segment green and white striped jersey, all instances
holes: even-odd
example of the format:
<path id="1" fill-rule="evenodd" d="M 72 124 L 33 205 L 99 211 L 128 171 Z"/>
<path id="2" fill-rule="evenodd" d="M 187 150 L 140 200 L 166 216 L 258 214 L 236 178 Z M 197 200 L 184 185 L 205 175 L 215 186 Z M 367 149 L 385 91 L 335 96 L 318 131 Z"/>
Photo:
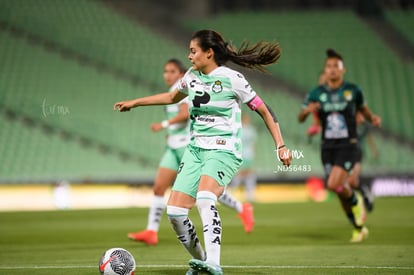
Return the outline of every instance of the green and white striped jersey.
<path id="1" fill-rule="evenodd" d="M 168 135 L 167 139 L 167 143 L 169 147 L 175 149 L 187 146 L 190 141 L 190 124 L 188 120 L 180 123 L 175 123 L 168 126 L 167 131 Z M 179 112 L 179 105 L 184 103 L 189 104 L 188 96 L 176 104 L 166 105 L 166 111 L 167 119 L 170 119 L 176 116 Z M 177 88 L 178 81 L 169 89 L 169 93 L 173 91 Z"/>
<path id="2" fill-rule="evenodd" d="M 241 158 L 242 147 L 241 134 L 242 129 L 241 120 L 241 104 L 246 103 L 253 99 L 256 94 L 242 74 L 225 66 L 220 66 L 207 75 L 203 74 L 199 71 L 193 69 L 189 69 L 177 87 L 182 93 L 188 94 L 189 101 L 193 104 L 190 109 L 190 116 L 192 120 L 190 128 L 191 134 L 191 144 L 198 147 L 206 149 L 219 149 L 231 151 L 239 158 Z"/>

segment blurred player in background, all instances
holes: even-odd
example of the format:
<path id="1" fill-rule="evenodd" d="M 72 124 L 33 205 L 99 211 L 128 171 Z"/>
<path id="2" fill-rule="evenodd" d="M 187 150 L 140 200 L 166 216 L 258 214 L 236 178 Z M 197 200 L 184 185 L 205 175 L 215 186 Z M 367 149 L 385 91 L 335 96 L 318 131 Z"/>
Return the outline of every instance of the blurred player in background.
<path id="1" fill-rule="evenodd" d="M 264 103 L 240 73 L 223 65 L 229 60 L 239 65 L 253 69 L 264 70 L 263 66 L 275 63 L 280 55 L 280 49 L 277 43 L 260 42 L 251 46 L 245 42 L 238 51 L 227 43 L 219 33 L 211 30 L 200 30 L 191 37 L 189 59 L 193 65 L 180 81 L 176 89 L 171 92 L 115 103 L 114 109 L 124 112 L 138 106 L 175 104 L 188 96 L 192 103 L 190 111 L 191 123 L 191 140 L 182 159 L 167 206 L 167 213 L 171 224 L 180 242 L 194 259 L 189 260 L 190 269 L 185 274 L 189 275 L 204 272 L 215 275 L 223 274 L 220 263 L 222 228 L 219 212 L 216 206 L 217 198 L 222 195 L 226 187 L 237 172 L 242 162 L 241 149 L 241 102 L 260 115 L 268 128 L 278 152 L 278 157 L 283 164 L 289 166 L 291 157 L 282 137 L 277 120 L 270 108 Z M 200 242 L 193 224 L 189 217 L 189 210 L 197 205 L 203 226 L 204 243 L 205 251 Z"/>
<path id="2" fill-rule="evenodd" d="M 67 180 L 62 180 L 57 182 L 54 186 L 53 191 L 53 200 L 57 208 L 62 210 L 67 209 L 70 207 L 70 184 Z"/>
<path id="3" fill-rule="evenodd" d="M 242 141 L 243 147 L 242 151 L 243 161 L 239 172 L 233 179 L 230 185 L 231 189 L 236 188 L 243 182 L 245 186 L 245 194 L 247 202 L 253 202 L 255 199 L 255 192 L 257 181 L 257 177 L 254 171 L 253 166 L 254 159 L 255 155 L 255 145 L 257 137 L 257 133 L 255 128 L 250 121 L 250 117 L 246 114 L 242 114 Z"/>
<path id="4" fill-rule="evenodd" d="M 365 103 L 363 95 L 360 89 L 354 84 L 344 81 L 343 77 L 345 73 L 345 69 L 342 56 L 333 50 L 329 49 L 325 60 L 324 71 L 326 78 L 326 85 L 320 85 L 308 94 L 297 119 L 301 122 L 305 121 L 308 115 L 317 112 L 322 128 L 321 156 L 327 178 L 327 188 L 337 194 L 347 216 L 355 228 L 352 233 L 351 242 L 360 242 L 368 236 L 368 230 L 364 224 L 366 217 L 365 209 L 363 199 L 353 190 L 348 181 L 352 169 L 356 162 L 358 147 L 358 143 L 356 119 L 356 112 L 360 111 L 365 118 L 375 126 L 380 127 L 381 123 L 381 118 L 373 114 Z"/>
<path id="5" fill-rule="evenodd" d="M 353 189 L 360 191 L 363 197 L 365 207 L 370 213 L 373 209 L 374 198 L 371 192 L 370 187 L 368 183 L 363 183 L 360 181 L 361 163 L 363 158 L 365 143 L 366 139 L 373 155 L 374 159 L 378 158 L 379 153 L 372 135 L 371 132 L 371 126 L 365 119 L 361 112 L 356 111 L 356 117 L 358 144 L 355 163 L 351 173 L 348 179 L 348 182 Z M 321 129 L 321 124 L 319 118 L 318 112 L 316 110 L 312 115 L 312 124 L 308 127 L 307 132 L 310 141 L 312 137 L 320 133 Z M 327 78 L 325 72 L 322 72 L 319 77 L 318 85 L 327 85 Z"/>
<path id="6" fill-rule="evenodd" d="M 161 220 L 163 214 L 166 206 L 164 196 L 168 188 L 172 186 L 176 177 L 179 166 L 186 147 L 190 141 L 189 114 L 189 108 L 190 102 L 186 98 L 176 104 L 166 105 L 166 120 L 151 125 L 151 131 L 157 132 L 167 128 L 167 147 L 161 159 L 154 182 L 153 189 L 153 196 L 149 211 L 146 231 L 128 233 L 128 238 L 137 241 L 143 242 L 149 245 L 154 245 L 158 244 L 158 233 Z M 239 201 L 229 194 L 225 193 L 219 199 L 220 203 L 236 210 L 244 225 L 245 230 L 248 234 L 253 230 L 254 222 L 253 209 L 250 204 L 243 204 Z M 182 62 L 177 59 L 170 59 L 165 63 L 163 75 L 165 84 L 169 87 L 170 91 L 174 91 L 178 80 L 183 77 L 186 70 Z"/>
<path id="7" fill-rule="evenodd" d="M 167 141 L 167 147 L 161 159 L 154 182 L 153 189 L 153 196 L 150 207 L 148 216 L 147 229 L 140 232 L 129 233 L 128 237 L 133 240 L 143 242 L 149 245 L 156 245 L 158 242 L 158 232 L 162 216 L 166 207 L 164 197 L 166 191 L 173 183 L 176 177 L 180 161 L 190 138 L 189 133 L 189 106 L 187 98 L 175 104 L 166 106 L 166 120 L 151 125 L 151 131 L 156 132 L 166 128 L 168 132 Z M 176 59 L 170 59 L 164 66 L 163 76 L 165 83 L 171 92 L 175 89 L 174 85 L 184 74 L 186 70 L 182 62 Z"/>

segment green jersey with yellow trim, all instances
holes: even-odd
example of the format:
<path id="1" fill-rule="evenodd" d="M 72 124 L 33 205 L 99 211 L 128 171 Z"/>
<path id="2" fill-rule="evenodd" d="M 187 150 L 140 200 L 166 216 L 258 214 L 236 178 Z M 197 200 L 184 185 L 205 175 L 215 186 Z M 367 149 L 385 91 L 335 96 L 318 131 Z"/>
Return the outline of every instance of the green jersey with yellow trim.
<path id="1" fill-rule="evenodd" d="M 329 88 L 327 85 L 321 85 L 311 91 L 307 96 L 303 104 L 303 109 L 311 102 L 317 102 L 321 105 L 318 111 L 318 116 L 320 120 L 322 128 L 322 146 L 325 148 L 344 145 L 357 142 L 356 111 L 364 106 L 364 98 L 361 91 L 357 85 L 347 82 L 343 82 L 339 88 L 334 90 Z"/>
<path id="2" fill-rule="evenodd" d="M 207 75 L 191 68 L 187 72 L 178 86 L 179 91 L 187 94 L 192 105 L 190 109 L 190 116 L 192 120 L 190 128 L 192 145 L 206 149 L 219 149 L 231 151 L 239 158 L 241 158 L 242 147 L 241 136 L 242 127 L 241 122 L 241 104 L 246 103 L 253 99 L 256 94 L 242 74 L 225 66 L 220 66 Z"/>

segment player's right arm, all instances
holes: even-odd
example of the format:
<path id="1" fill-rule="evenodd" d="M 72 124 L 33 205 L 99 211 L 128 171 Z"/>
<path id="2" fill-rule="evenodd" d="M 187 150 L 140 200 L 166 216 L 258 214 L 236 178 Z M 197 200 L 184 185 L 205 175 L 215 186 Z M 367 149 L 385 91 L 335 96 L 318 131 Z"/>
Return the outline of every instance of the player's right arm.
<path id="1" fill-rule="evenodd" d="M 298 121 L 300 122 L 304 122 L 308 116 L 310 114 L 315 112 L 319 109 L 320 105 L 319 102 L 310 102 L 306 107 L 301 110 L 298 116 Z"/>
<path id="2" fill-rule="evenodd" d="M 135 99 L 126 101 L 121 101 L 114 104 L 114 110 L 118 110 L 121 112 L 130 111 L 130 109 L 141 106 L 160 105 L 166 105 L 180 102 L 183 99 L 188 96 L 177 89 L 175 91 L 157 94 L 145 97 Z"/>
<path id="3" fill-rule="evenodd" d="M 152 131 L 156 132 L 161 130 L 173 124 L 180 123 L 184 122 L 188 120 L 190 116 L 189 113 L 189 107 L 187 103 L 183 103 L 179 104 L 179 111 L 176 116 L 158 123 L 153 123 L 151 126 Z"/>
<path id="4" fill-rule="evenodd" d="M 316 94 L 317 90 L 315 89 L 308 94 L 302 106 L 302 108 L 300 112 L 299 111 L 298 120 L 300 122 L 304 122 L 308 116 L 310 114 L 315 112 L 320 108 L 320 104 L 317 99 Z"/>

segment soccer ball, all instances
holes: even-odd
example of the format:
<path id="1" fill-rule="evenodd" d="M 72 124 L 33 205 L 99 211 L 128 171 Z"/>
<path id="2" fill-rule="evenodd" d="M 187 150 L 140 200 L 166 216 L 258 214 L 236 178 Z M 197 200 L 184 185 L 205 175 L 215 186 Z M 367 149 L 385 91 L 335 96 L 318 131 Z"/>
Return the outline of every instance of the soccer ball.
<path id="1" fill-rule="evenodd" d="M 122 248 L 111 248 L 106 251 L 102 256 L 99 263 L 99 270 L 102 275 L 134 275 L 135 270 L 136 266 L 135 260 L 132 254 L 128 251 Z"/>

